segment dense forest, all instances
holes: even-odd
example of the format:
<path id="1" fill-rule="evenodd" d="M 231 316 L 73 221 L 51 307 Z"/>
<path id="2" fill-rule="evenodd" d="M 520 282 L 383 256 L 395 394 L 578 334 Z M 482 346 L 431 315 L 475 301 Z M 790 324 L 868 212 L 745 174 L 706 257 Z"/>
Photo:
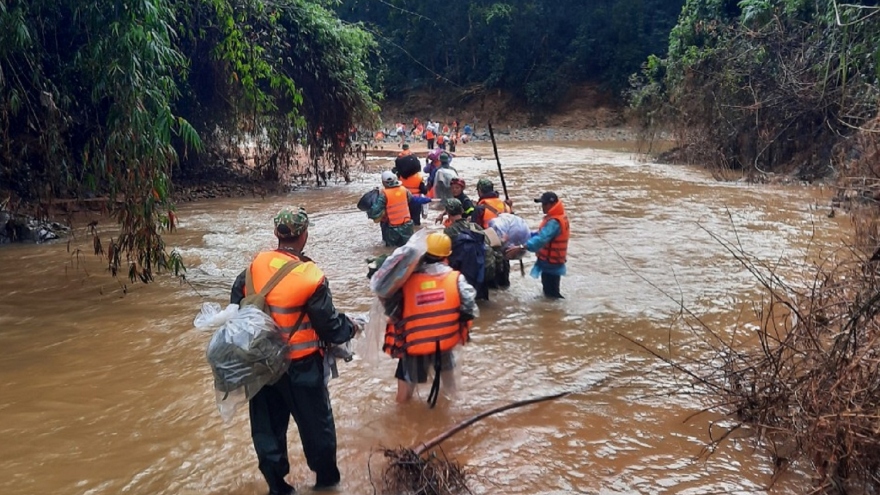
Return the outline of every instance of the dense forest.
<path id="1" fill-rule="evenodd" d="M 166 253 L 161 232 L 174 226 L 171 179 L 200 166 L 250 161 L 254 172 L 270 179 L 296 159 L 297 146 L 326 151 L 338 157 L 350 126 L 373 118 L 377 93 L 370 63 L 376 46 L 371 34 L 339 20 L 322 2 L 301 0 L 143 0 L 134 3 L 103 0 L 11 0 L 0 2 L 0 187 L 6 196 L 0 204 L 13 211 L 19 206 L 68 198 L 101 198 L 122 229 L 106 248 L 95 238 L 95 253 L 106 254 L 112 274 L 123 269 L 131 279 L 151 280 L 156 269 L 180 269 L 179 259 Z"/>
<path id="2" fill-rule="evenodd" d="M 753 176 L 782 171 L 793 172 L 806 181 L 832 174 L 858 155 L 858 144 L 847 138 L 853 136 L 876 116 L 880 85 L 880 18 L 877 0 L 843 4 L 833 0 L 688 0 L 669 38 L 669 48 L 666 57 L 650 56 L 632 94 L 632 103 L 646 124 L 671 129 L 686 161 L 741 171 Z"/>
<path id="3" fill-rule="evenodd" d="M 560 0 L 552 2 L 541 0 L 452 0 L 441 2 L 410 0 L 349 0 L 341 3 L 336 9 L 343 19 L 360 22 L 375 35 L 383 62 L 386 97 L 392 99 L 413 89 L 440 88 L 453 90 L 465 95 L 501 89 L 516 95 L 535 112 L 550 112 L 575 83 L 594 82 L 619 95 L 628 87 L 629 79 L 651 54 L 661 55 L 666 52 L 669 34 L 681 11 L 683 0 Z"/>

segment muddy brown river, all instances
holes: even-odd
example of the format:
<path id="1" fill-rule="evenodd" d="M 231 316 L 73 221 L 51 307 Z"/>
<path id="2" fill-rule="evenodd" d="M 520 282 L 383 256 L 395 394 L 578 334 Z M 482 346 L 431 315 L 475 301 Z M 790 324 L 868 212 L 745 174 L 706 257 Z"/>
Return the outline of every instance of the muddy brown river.
<path id="1" fill-rule="evenodd" d="M 701 456 L 710 422 L 721 418 L 708 414 L 686 419 L 702 406 L 695 398 L 667 394 L 668 389 L 688 384 L 620 335 L 691 358 L 696 350 L 674 317 L 679 300 L 722 330 L 743 321 L 742 306 L 757 294 L 756 283 L 710 234 L 739 243 L 757 259 L 779 264 L 781 272 L 796 275 L 798 263 L 817 250 L 834 248 L 848 227 L 846 219 L 827 217 L 829 192 L 814 188 L 719 183 L 700 170 L 646 162 L 620 143 L 501 144 L 506 181 L 518 212 L 535 228 L 542 212 L 530 199 L 553 189 L 566 204 L 572 227 L 568 275 L 562 279 L 563 302 L 541 299 L 539 282 L 512 269 L 512 287 L 482 304 L 471 344 L 462 350 L 462 379 L 458 397 L 428 410 L 423 388 L 417 401 L 401 406 L 394 403 L 394 361 L 358 359 L 340 365 L 341 377 L 330 384 L 338 434 L 342 494 L 370 494 L 383 462 L 377 448 L 406 446 L 432 437 L 450 425 L 490 407 L 553 392 L 579 390 L 569 397 L 489 417 L 442 444 L 445 452 L 469 467 L 474 494 L 687 494 L 763 492 L 773 473 L 768 459 L 748 441 L 725 442 L 712 456 Z M 365 313 L 371 302 L 364 259 L 384 252 L 378 227 L 354 207 L 359 196 L 380 182 L 378 174 L 365 174 L 352 184 L 301 191 L 282 197 L 206 201 L 179 208 L 180 229 L 166 239 L 187 261 L 189 285 L 165 278 L 148 286 L 111 279 L 91 253 L 90 240 L 82 232 L 70 243 L 0 248 L 0 449 L 0 493 L 7 495 L 66 494 L 103 495 L 263 495 L 267 490 L 251 446 L 246 408 L 225 424 L 216 410 L 210 371 L 203 354 L 210 335 L 191 326 L 202 302 L 227 302 L 230 283 L 258 251 L 275 247 L 270 218 L 284 205 L 305 205 L 314 221 L 306 251 L 327 274 L 339 310 Z M 501 189 L 490 147 L 480 142 L 467 149 L 484 159 L 459 157 L 452 161 L 473 193 L 477 178 L 490 177 Z M 306 494 L 314 480 L 303 458 L 296 433 L 290 432 L 291 483 Z M 779 479 L 769 493 L 803 493 L 808 482 L 807 470 L 797 468 Z M 535 259 L 528 255 L 526 273 Z"/>

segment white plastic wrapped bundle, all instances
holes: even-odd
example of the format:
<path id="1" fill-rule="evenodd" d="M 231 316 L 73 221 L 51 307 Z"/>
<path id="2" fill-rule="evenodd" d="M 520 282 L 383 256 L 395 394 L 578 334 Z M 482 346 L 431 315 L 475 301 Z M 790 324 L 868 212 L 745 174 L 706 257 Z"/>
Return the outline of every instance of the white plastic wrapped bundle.
<path id="1" fill-rule="evenodd" d="M 396 248 L 392 254 L 388 256 L 370 280 L 370 288 L 379 298 L 388 298 L 399 290 L 416 268 L 420 259 L 427 251 L 426 239 L 428 234 L 428 229 L 421 229 L 412 235 L 408 242 L 403 246 Z"/>
<path id="2" fill-rule="evenodd" d="M 514 214 L 508 213 L 503 213 L 498 216 L 489 222 L 490 227 L 495 230 L 502 244 L 504 250 L 517 245 L 524 244 L 530 239 L 531 233 L 527 223 L 520 217 Z"/>
<path id="3" fill-rule="evenodd" d="M 222 311 L 217 303 L 206 303 L 194 321 L 195 327 L 203 329 L 217 328 L 207 347 L 206 356 L 213 373 L 217 402 L 222 418 L 228 422 L 239 405 L 248 401 L 266 384 L 273 383 L 285 373 L 289 362 L 286 356 L 285 343 L 272 317 L 256 307 L 231 305 Z"/>
<path id="4" fill-rule="evenodd" d="M 459 176 L 454 169 L 441 167 L 435 172 L 434 187 L 434 197 L 441 200 L 449 199 L 454 197 L 451 190 L 451 180 Z"/>

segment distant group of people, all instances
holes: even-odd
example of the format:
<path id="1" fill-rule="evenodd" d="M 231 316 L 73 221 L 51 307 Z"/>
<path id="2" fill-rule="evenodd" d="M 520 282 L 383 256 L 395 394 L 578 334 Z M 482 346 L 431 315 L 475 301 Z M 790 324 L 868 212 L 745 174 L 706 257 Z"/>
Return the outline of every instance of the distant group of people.
<path id="1" fill-rule="evenodd" d="M 408 141 L 415 142 L 425 141 L 429 151 L 438 148 L 455 153 L 458 143 L 468 143 L 473 137 L 473 127 L 469 124 L 461 125 L 458 118 L 444 124 L 429 118 L 424 124 L 418 118 L 414 118 L 408 130 L 407 125 L 402 122 L 396 122 L 392 137 L 398 141 L 398 146 L 402 148 Z M 384 139 L 385 135 L 381 131 L 376 135 Z"/>

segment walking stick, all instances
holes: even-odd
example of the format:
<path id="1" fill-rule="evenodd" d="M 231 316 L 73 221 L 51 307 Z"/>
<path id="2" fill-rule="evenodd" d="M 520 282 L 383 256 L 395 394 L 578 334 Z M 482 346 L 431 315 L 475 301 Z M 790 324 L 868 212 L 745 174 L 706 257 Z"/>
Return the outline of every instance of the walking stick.
<path id="1" fill-rule="evenodd" d="M 503 191 L 505 196 L 505 200 L 509 200 L 509 196 L 501 165 L 499 156 L 492 126 L 491 121 L 488 121 L 488 127 L 495 157 L 502 185 Z M 525 276 L 524 265 L 522 260 L 520 257 L 519 262 L 521 276 L 524 277 Z"/>

